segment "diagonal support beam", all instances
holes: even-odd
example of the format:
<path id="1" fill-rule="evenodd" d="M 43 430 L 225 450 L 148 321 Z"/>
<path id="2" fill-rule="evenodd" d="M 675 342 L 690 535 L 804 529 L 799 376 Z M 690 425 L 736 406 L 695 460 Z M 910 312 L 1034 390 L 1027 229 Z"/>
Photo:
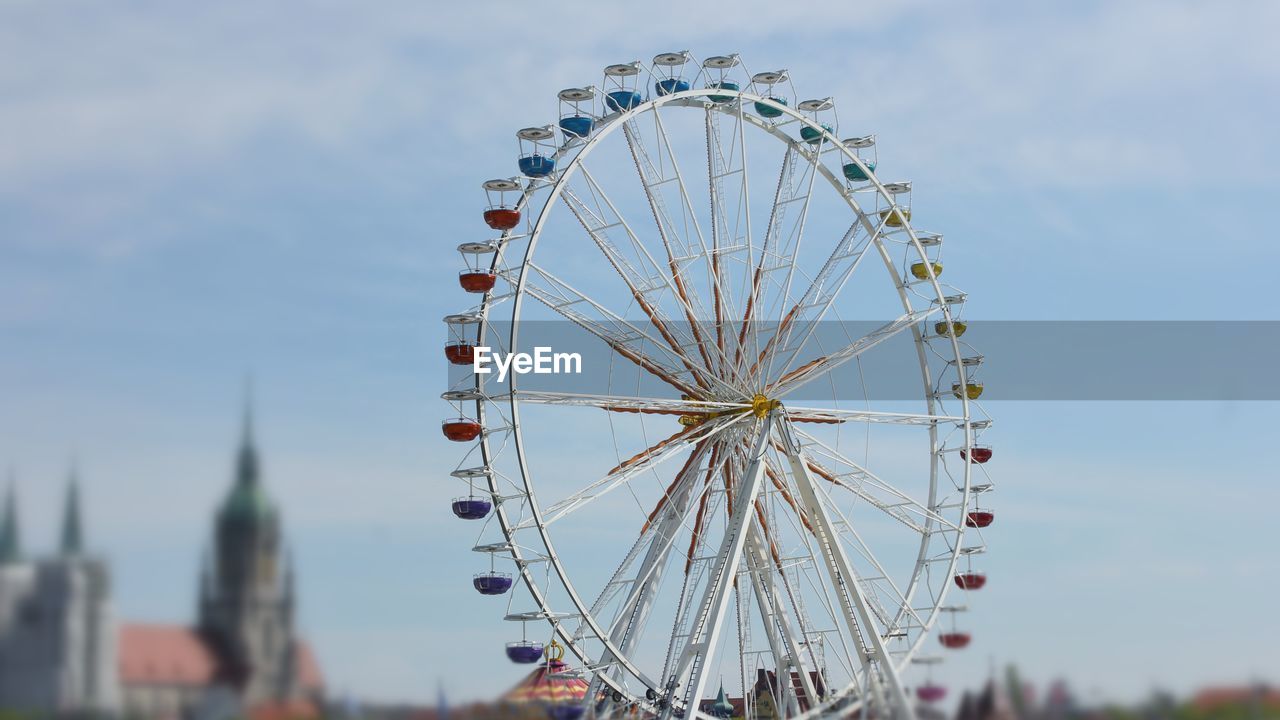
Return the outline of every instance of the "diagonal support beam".
<path id="1" fill-rule="evenodd" d="M 915 715 L 868 605 L 859 585 L 858 577 L 843 546 L 827 508 L 820 501 L 817 486 L 801 447 L 789 428 L 784 425 L 781 432 L 785 449 L 799 493 L 813 526 L 823 560 L 837 593 L 850 634 L 861 647 L 867 686 L 874 689 L 883 682 L 884 717 L 913 720 Z M 871 692 L 873 698 L 881 693 Z"/>
<path id="2" fill-rule="evenodd" d="M 770 385 L 765 392 L 771 397 L 781 398 L 813 380 L 823 376 L 866 351 L 888 340 L 940 310 L 942 306 L 936 305 L 931 307 L 910 312 L 876 329 L 840 350 L 814 360 L 788 373 Z"/>
<path id="3" fill-rule="evenodd" d="M 798 674 L 806 696 L 811 704 L 817 703 L 816 687 L 801 662 L 802 648 L 791 622 L 779 600 L 779 595 L 766 543 L 762 537 L 762 530 L 756 525 L 752 525 L 748 532 L 748 565 L 758 603 L 764 622 L 771 650 L 776 662 L 779 684 L 785 683 L 785 691 L 788 702 L 795 700 L 795 688 L 789 674 L 788 661 Z M 797 715 L 800 707 L 796 700 Z"/>
<path id="4" fill-rule="evenodd" d="M 715 565 L 708 574 L 707 585 L 690 629 L 690 638 L 667 682 L 666 691 L 667 703 L 661 716 L 662 720 L 669 720 L 677 710 L 684 709 L 684 717 L 692 719 L 697 715 L 697 705 L 705 693 L 710 678 L 711 666 L 719 640 L 725 612 L 729 603 L 735 575 L 742 562 L 749 534 L 748 529 L 754 518 L 755 502 L 764 479 L 765 458 L 774 421 L 774 413 L 769 413 L 760 423 L 758 434 L 749 456 L 750 460 L 739 485 L 734 509 L 722 540 Z M 677 689 L 687 678 L 681 708 L 673 700 Z"/>

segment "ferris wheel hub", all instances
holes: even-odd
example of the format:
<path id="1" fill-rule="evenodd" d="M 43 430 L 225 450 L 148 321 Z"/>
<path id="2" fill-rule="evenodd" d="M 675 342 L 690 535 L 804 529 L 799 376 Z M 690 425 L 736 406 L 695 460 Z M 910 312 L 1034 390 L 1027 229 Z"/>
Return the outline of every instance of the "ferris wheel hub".
<path id="1" fill-rule="evenodd" d="M 751 404 L 751 413 L 758 419 L 763 419 L 767 416 L 769 412 L 781 406 L 781 401 L 776 399 L 772 400 L 768 398 L 763 394 L 758 393 L 754 395 Z"/>

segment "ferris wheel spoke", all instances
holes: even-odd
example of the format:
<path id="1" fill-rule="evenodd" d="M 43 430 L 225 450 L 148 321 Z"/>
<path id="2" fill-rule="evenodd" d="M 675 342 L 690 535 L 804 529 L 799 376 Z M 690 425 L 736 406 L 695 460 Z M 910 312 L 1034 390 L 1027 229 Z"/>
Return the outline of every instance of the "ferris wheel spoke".
<path id="1" fill-rule="evenodd" d="M 708 165 L 708 190 L 711 208 L 710 218 L 711 250 L 711 269 L 713 280 L 713 306 L 715 323 L 716 341 L 726 368 L 737 375 L 738 364 L 727 362 L 728 352 L 725 336 L 726 317 L 736 315 L 732 294 L 725 286 L 725 274 L 722 265 L 722 254 L 732 250 L 736 237 L 730 232 L 724 199 L 723 179 L 730 174 L 720 142 L 718 123 L 720 113 L 708 107 L 705 117 L 705 129 Z M 723 237 L 732 242 L 722 242 Z"/>
<path id="2" fill-rule="evenodd" d="M 542 514 L 542 526 L 548 526 L 602 497 L 636 476 L 668 460 L 692 445 L 716 435 L 738 423 L 742 418 L 736 415 L 717 418 L 705 423 L 684 429 L 638 453 L 609 471 L 605 476 L 579 491 L 548 507 Z M 533 526 L 535 521 L 531 518 L 515 526 L 517 530 Z"/>
<path id="3" fill-rule="evenodd" d="M 766 476 L 779 494 L 783 497 L 784 501 L 796 515 L 806 531 L 812 532 L 812 527 L 804 509 L 800 506 L 783 480 L 783 475 L 776 467 L 771 459 L 766 459 Z"/>
<path id="4" fill-rule="evenodd" d="M 696 257 L 705 257 L 705 253 L 699 253 L 686 242 L 668 212 L 659 186 L 675 178 L 663 178 L 644 147 L 642 137 L 633 118 L 624 122 L 622 129 L 630 149 L 668 259 L 671 277 L 679 297 L 686 310 L 686 319 L 694 336 L 696 345 L 708 370 L 714 370 L 715 366 L 707 348 L 708 344 L 700 331 L 698 319 L 710 316 L 698 301 L 698 295 L 689 293 L 687 269 Z"/>
<path id="5" fill-rule="evenodd" d="M 823 424 L 840 424 L 850 422 L 920 426 L 931 426 L 944 422 L 964 423 L 964 417 L 958 416 L 884 412 L 880 411 L 797 407 L 786 405 L 787 418 L 792 422 Z"/>
<path id="6" fill-rule="evenodd" d="M 961 532 L 960 526 L 944 517 L 935 510 L 916 500 L 812 435 L 792 426 L 791 430 L 795 436 L 804 440 L 838 463 L 851 469 L 845 473 L 835 473 L 810 457 L 810 469 L 832 484 L 846 489 L 922 535 L 932 532 L 928 524 L 936 523 L 946 531 Z M 888 501 L 880 498 L 867 489 L 867 485 L 891 497 Z"/>
<path id="7" fill-rule="evenodd" d="M 780 398 L 812 381 L 825 375 L 866 351 L 890 339 L 939 311 L 939 305 L 908 312 L 899 318 L 876 329 L 843 348 L 814 360 L 791 371 L 768 386 L 766 393 L 771 397 Z"/>
<path id="8" fill-rule="evenodd" d="M 716 263 L 718 256 L 717 247 L 708 245 L 682 173 L 674 150 L 660 113 L 653 111 L 652 113 L 657 131 L 671 166 L 671 170 L 682 202 L 682 212 L 687 225 L 691 225 L 703 257 L 708 259 L 707 270 L 710 274 L 711 286 L 718 297 L 723 296 L 719 275 L 716 270 Z M 724 349 L 722 342 L 719 346 L 722 354 Z"/>
<path id="9" fill-rule="evenodd" d="M 669 291 L 687 318 L 696 317 L 695 310 L 674 273 L 669 274 L 670 263 L 661 264 L 652 254 L 584 163 L 579 167 L 591 195 L 603 203 L 617 223 L 607 223 L 584 202 L 569 190 L 565 190 L 566 200 L 575 214 L 614 268 L 623 278 L 634 297 L 676 352 L 687 366 L 694 362 L 691 350 L 697 350 L 700 356 L 706 354 L 699 344 L 699 336 L 691 322 L 688 333 L 663 313 L 659 297 Z M 635 267 L 608 237 L 607 233 L 610 226 L 615 225 L 622 228 L 645 271 Z M 712 369 L 697 366 L 698 383 L 705 387 L 708 381 L 705 376 L 714 373 Z M 727 358 L 720 349 L 720 362 L 728 366 Z"/>
<path id="10" fill-rule="evenodd" d="M 659 532 L 661 528 L 654 524 L 651 519 L 642 526 L 641 533 L 608 582 L 592 606 L 593 616 L 601 612 L 621 588 L 638 583 L 640 575 L 635 579 L 629 579 L 624 576 L 642 553 L 650 549 L 654 533 Z M 677 475 L 677 483 L 681 483 L 681 476 L 692 469 L 696 474 L 701 464 L 700 460 L 704 457 L 711 441 L 704 440 L 697 443 L 686 464 Z M 677 492 L 685 492 L 682 485 Z M 661 519 L 665 521 L 666 515 Z"/>
<path id="11" fill-rule="evenodd" d="M 750 205 L 750 179 L 748 169 L 748 158 L 746 150 L 744 103 L 739 102 L 734 116 L 739 159 L 741 167 L 741 181 L 740 202 L 743 221 L 742 235 L 745 239 L 747 268 L 752 267 L 754 238 Z M 745 333 L 740 331 L 735 349 L 735 365 L 740 358 L 741 354 L 747 346 Z M 744 305 L 753 301 L 757 279 L 752 275 L 747 276 L 748 283 L 747 298 Z M 746 331 L 750 324 L 751 311 L 744 306 L 742 331 Z M 753 335 L 750 347 L 758 349 Z"/>
<path id="12" fill-rule="evenodd" d="M 664 578 L 671 549 L 690 507 L 695 487 L 702 476 L 701 467 L 710 447 L 711 440 L 702 440 L 696 447 L 643 526 L 641 533 L 642 539 L 648 537 L 644 558 L 636 576 L 630 583 L 630 591 L 616 613 L 616 618 L 610 628 L 610 641 L 625 655 L 629 654 L 641 637 L 653 606 L 654 598 Z"/>
<path id="13" fill-rule="evenodd" d="M 668 415 L 687 417 L 700 421 L 750 411 L 750 404 L 677 399 L 647 398 L 563 392 L 535 391 L 517 389 L 513 394 L 520 401 L 541 404 L 600 408 L 611 412 Z"/>
<path id="14" fill-rule="evenodd" d="M 774 358 L 780 355 L 785 358 L 777 368 L 778 375 L 785 375 L 791 368 L 797 356 L 808 343 L 847 282 L 858 267 L 880 232 L 879 226 L 873 233 L 865 235 L 859 233 L 865 218 L 853 223 L 797 303 L 788 310 L 771 341 L 768 361 L 764 363 L 766 372 L 771 372 L 775 365 Z M 797 326 L 804 329 L 798 340 L 793 342 Z"/>
<path id="15" fill-rule="evenodd" d="M 738 351 L 746 353 L 748 346 L 753 357 L 760 353 L 758 329 L 755 324 L 758 305 L 761 301 L 761 292 L 768 274 L 781 269 L 777 263 L 768 263 L 781 226 L 782 219 L 788 206 L 793 202 L 794 188 L 793 176 L 798 152 L 794 145 L 788 144 L 781 166 L 769 218 L 766 225 L 756 265 L 751 277 L 751 282 L 739 334 Z"/>
<path id="16" fill-rule="evenodd" d="M 705 563 L 694 564 L 695 553 L 705 544 L 703 529 L 708 517 L 715 514 L 722 494 L 715 492 L 714 482 L 718 472 L 728 473 L 728 469 L 722 470 L 722 458 L 730 443 L 722 439 L 713 443 L 707 470 L 707 478 L 700 495 L 684 566 L 683 582 L 674 616 L 670 639 L 661 674 L 661 678 L 668 678 L 675 662 L 683 656 L 685 645 L 693 634 L 688 628 L 690 615 L 693 611 L 693 598 L 701 584 L 701 579 L 707 568 Z"/>
<path id="17" fill-rule="evenodd" d="M 576 289 L 550 272 L 529 261 L 526 265 L 525 288 L 527 293 L 560 315 L 598 338 L 616 352 L 683 393 L 693 397 L 701 397 L 705 392 L 698 386 L 694 373 L 682 367 L 678 357 L 672 362 L 672 350 L 664 349 L 665 343 Z M 660 360 L 641 348 L 654 348 L 662 352 Z M 710 382 L 724 384 L 719 379 L 708 376 Z"/>
<path id="18" fill-rule="evenodd" d="M 625 258 L 608 237 L 608 224 L 592 212 L 590 208 L 567 188 L 562 195 L 572 212 L 603 254 L 610 265 L 626 284 L 631 295 L 657 331 L 688 370 L 695 375 L 695 380 L 705 388 L 708 383 L 702 375 L 705 371 L 692 360 L 685 351 L 687 343 L 677 338 L 653 295 L 665 288 L 665 283 L 654 282 L 652 278 L 646 278 Z"/>
<path id="19" fill-rule="evenodd" d="M 847 628 L 859 649 L 859 655 L 863 662 L 865 675 L 869 683 L 881 677 L 887 686 L 891 708 L 910 713 L 910 706 L 879 627 L 876 623 L 859 579 L 839 537 L 836 527 L 819 496 L 820 490 L 811 473 L 810 464 L 803 454 L 803 450 L 787 425 L 783 424 L 779 431 L 797 489 L 817 532 L 817 542 L 823 562 L 841 606 Z"/>
<path id="20" fill-rule="evenodd" d="M 797 257 L 803 243 L 805 229 L 811 205 L 812 191 L 819 173 L 818 166 L 820 154 L 817 150 L 810 152 L 799 149 L 797 154 L 809 161 L 806 173 L 802 173 L 800 180 L 804 186 L 804 194 L 792 198 L 793 202 L 800 202 L 799 218 L 795 222 L 787 236 L 788 240 L 780 256 L 781 265 L 785 270 L 785 276 L 776 301 L 782 307 L 791 301 L 791 290 L 797 267 Z M 778 347 L 777 339 L 781 335 L 790 333 L 791 324 L 795 321 L 797 314 L 796 308 L 801 306 L 803 300 L 786 313 L 767 344 L 765 353 L 767 361 L 757 360 L 757 364 L 767 373 Z M 853 228 L 857 227 L 857 220 Z"/>

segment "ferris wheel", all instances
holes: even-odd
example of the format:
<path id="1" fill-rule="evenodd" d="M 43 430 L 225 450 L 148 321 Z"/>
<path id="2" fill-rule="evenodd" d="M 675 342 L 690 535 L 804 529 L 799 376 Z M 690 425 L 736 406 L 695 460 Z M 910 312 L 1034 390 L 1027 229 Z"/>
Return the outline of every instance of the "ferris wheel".
<path id="1" fill-rule="evenodd" d="M 488 568 L 472 579 L 476 592 L 506 598 L 503 614 L 520 632 L 504 652 L 515 663 L 539 663 L 550 642 L 568 648 L 589 688 L 583 703 L 559 709 L 562 717 L 635 713 L 667 717 L 807 717 L 838 713 L 912 718 L 917 702 L 936 702 L 946 692 L 930 678 L 932 665 L 971 642 L 963 620 L 966 598 L 988 579 L 975 565 L 986 548 L 981 531 L 993 523 L 986 466 L 993 451 L 979 439 L 990 423 L 980 406 L 982 357 L 965 342 L 964 294 L 941 281 L 943 236 L 912 228 L 912 183 L 882 181 L 875 135 L 841 138 L 834 99 L 798 99 L 787 70 L 749 73 L 735 54 L 696 61 L 688 52 L 667 52 L 642 62 L 609 65 L 598 84 L 559 91 L 559 121 L 517 130 L 519 175 L 484 181 L 491 238 L 462 243 L 459 285 L 479 302 L 447 318 L 452 418 L 442 422 L 444 435 L 467 449 L 452 475 L 468 488 L 451 509 L 480 528 L 474 548 Z M 512 356 L 545 345 L 581 352 L 579 374 L 477 373 L 483 354 Z"/>

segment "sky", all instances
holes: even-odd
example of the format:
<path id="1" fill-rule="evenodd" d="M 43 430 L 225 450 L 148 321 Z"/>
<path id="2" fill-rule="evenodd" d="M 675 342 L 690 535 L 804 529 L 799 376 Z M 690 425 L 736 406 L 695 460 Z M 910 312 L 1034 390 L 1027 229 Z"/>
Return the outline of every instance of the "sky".
<path id="1" fill-rule="evenodd" d="M 116 609 L 121 618 L 181 622 L 194 617 L 197 569 L 215 505 L 229 486 L 246 376 L 253 376 L 266 482 L 281 505 L 298 564 L 302 630 L 315 642 L 333 691 L 371 699 L 433 701 L 438 682 L 456 699 L 491 697 L 521 675 L 499 655 L 511 628 L 469 588 L 472 537 L 447 510 L 457 450 L 440 437 L 443 315 L 469 306 L 456 286 L 457 242 L 483 239 L 481 180 L 514 172 L 515 128 L 554 120 L 556 90 L 598 81 L 602 66 L 687 48 L 700 56 L 738 51 L 751 67 L 788 67 L 801 94 L 839 98 L 842 128 L 878 133 L 881 162 L 915 183 L 914 206 L 948 234 L 948 275 L 970 293 L 969 318 L 1011 320 L 1277 320 L 1272 273 L 1279 260 L 1269 215 L 1280 187 L 1280 55 L 1273 48 L 1280 7 L 1270 2 L 920 2 L 702 3 L 284 3 L 12 2 L 0 5 L 0 452 L 16 478 L 27 548 L 52 549 L 68 467 L 79 463 L 90 546 L 112 560 Z M 969 614 L 975 645 L 936 674 L 947 683 L 970 686 L 1009 661 L 1040 683 L 1064 675 L 1088 698 L 1120 698 L 1277 676 L 1280 629 L 1266 601 L 1280 591 L 1274 516 L 1274 402 L 1008 402 L 990 403 L 1000 518 L 984 563 L 992 580 Z"/>

